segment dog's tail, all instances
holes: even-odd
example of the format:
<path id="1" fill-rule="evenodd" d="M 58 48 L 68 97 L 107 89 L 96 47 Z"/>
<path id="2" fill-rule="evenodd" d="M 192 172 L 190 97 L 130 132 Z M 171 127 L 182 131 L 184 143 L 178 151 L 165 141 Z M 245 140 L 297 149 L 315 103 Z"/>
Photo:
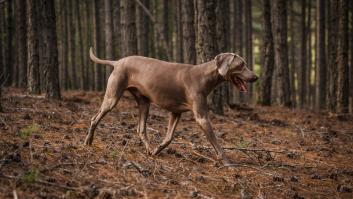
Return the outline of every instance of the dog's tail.
<path id="1" fill-rule="evenodd" d="M 90 46 L 90 57 L 93 62 L 100 64 L 114 66 L 116 62 L 117 61 L 104 60 L 100 59 L 94 55 L 93 50 L 92 46 L 91 48 Z"/>

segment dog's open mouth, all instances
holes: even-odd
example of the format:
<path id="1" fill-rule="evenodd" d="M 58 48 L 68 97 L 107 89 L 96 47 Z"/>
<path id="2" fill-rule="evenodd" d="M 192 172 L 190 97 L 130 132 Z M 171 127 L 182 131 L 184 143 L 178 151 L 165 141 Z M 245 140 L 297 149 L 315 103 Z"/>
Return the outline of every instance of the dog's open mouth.
<path id="1" fill-rule="evenodd" d="M 236 76 L 232 77 L 231 79 L 233 83 L 239 90 L 239 91 L 244 92 L 248 92 L 248 90 L 246 82 L 240 78 Z"/>

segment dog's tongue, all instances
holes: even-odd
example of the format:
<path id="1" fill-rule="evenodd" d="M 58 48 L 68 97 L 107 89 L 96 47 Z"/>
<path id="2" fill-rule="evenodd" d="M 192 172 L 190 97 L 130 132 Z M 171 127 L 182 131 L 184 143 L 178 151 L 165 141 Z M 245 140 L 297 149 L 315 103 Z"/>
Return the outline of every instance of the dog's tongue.
<path id="1" fill-rule="evenodd" d="M 235 76 L 232 80 L 233 84 L 238 88 L 240 92 L 248 92 L 247 84 L 241 79 L 236 77 Z"/>
<path id="2" fill-rule="evenodd" d="M 246 83 L 242 82 L 240 86 L 239 85 L 239 90 L 242 92 L 248 92 L 247 86 Z"/>

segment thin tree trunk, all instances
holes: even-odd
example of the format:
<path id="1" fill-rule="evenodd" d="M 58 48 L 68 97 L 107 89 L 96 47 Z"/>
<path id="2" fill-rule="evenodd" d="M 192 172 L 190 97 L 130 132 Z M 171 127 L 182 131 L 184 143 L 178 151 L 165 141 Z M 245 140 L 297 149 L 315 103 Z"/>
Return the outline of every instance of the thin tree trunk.
<path id="1" fill-rule="evenodd" d="M 350 84 L 350 95 L 351 100 L 350 109 L 352 114 L 353 112 L 353 1 L 350 1 L 351 19 L 351 31 L 349 36 L 350 38 Z"/>
<path id="2" fill-rule="evenodd" d="M 263 0 L 263 44 L 261 56 L 262 70 L 261 78 L 261 82 L 260 97 L 259 95 L 261 105 L 271 105 L 271 94 L 272 80 L 274 64 L 274 51 L 272 31 L 271 14 L 271 1 L 269 0 Z"/>
<path id="3" fill-rule="evenodd" d="M 55 7 L 54 0 L 42 0 L 42 10 L 44 18 L 43 17 L 44 23 L 43 31 L 44 57 L 44 75 L 46 83 L 45 82 L 46 88 L 46 92 L 45 94 L 46 98 L 55 99 L 61 99 L 59 82 L 58 59 L 57 41 L 56 30 L 56 24 Z"/>
<path id="4" fill-rule="evenodd" d="M 325 99 L 327 86 L 326 81 L 327 74 L 326 55 L 325 34 L 326 36 L 325 15 L 325 4 L 326 0 L 318 0 L 316 1 L 317 13 L 317 30 L 316 35 L 317 33 L 316 64 L 316 100 L 315 104 L 316 110 L 321 110 L 325 108 Z"/>
<path id="5" fill-rule="evenodd" d="M 96 54 L 99 58 L 101 55 L 101 51 L 99 50 L 101 45 L 100 42 L 100 34 L 99 11 L 99 0 L 95 0 L 93 3 L 93 21 L 94 37 L 93 35 L 94 41 L 94 48 L 96 52 Z M 95 90 L 100 91 L 102 91 L 103 87 L 102 88 L 103 83 L 102 76 L 102 67 L 104 66 L 101 66 L 96 63 L 94 65 L 94 82 Z"/>
<path id="6" fill-rule="evenodd" d="M 291 38 L 290 43 L 290 84 L 292 96 L 292 106 L 295 107 L 296 107 L 296 103 L 297 95 L 295 84 L 296 80 L 296 71 L 297 73 L 296 67 L 297 69 L 296 62 L 296 41 L 295 37 L 296 31 L 294 27 L 295 20 L 295 16 L 293 4 L 293 1 L 289 1 L 289 9 L 290 15 L 289 13 L 290 18 L 289 20 L 290 26 L 289 24 L 290 38 Z"/>
<path id="7" fill-rule="evenodd" d="M 313 93 L 313 91 L 311 85 L 311 80 L 312 64 L 312 36 L 311 25 L 312 21 L 311 16 L 312 5 L 311 1 L 309 1 L 307 2 L 308 6 L 308 10 L 307 29 L 307 37 L 308 35 L 307 44 L 307 49 L 308 63 L 307 65 L 305 74 L 306 74 L 305 78 L 307 89 L 306 87 L 307 92 L 305 100 L 305 106 L 308 108 L 310 108 L 311 101 Z"/>
<path id="8" fill-rule="evenodd" d="M 192 0 L 188 0 L 190 1 L 181 1 L 182 13 L 182 23 L 183 41 L 182 48 L 183 46 L 184 58 L 184 63 L 192 64 L 196 64 L 196 55 L 195 44 L 194 13 L 194 4 Z"/>
<path id="9" fill-rule="evenodd" d="M 121 0 L 121 30 L 121 37 L 122 57 L 124 57 L 137 54 L 136 30 L 135 25 L 135 2 L 131 0 Z"/>
<path id="10" fill-rule="evenodd" d="M 137 43 L 137 48 L 138 54 L 144 56 L 148 56 L 148 50 L 149 42 L 148 38 L 149 26 L 149 22 L 147 17 L 148 17 L 140 6 L 136 6 L 136 23 Z M 140 1 L 147 7 L 145 8 L 149 8 L 149 0 Z"/>
<path id="11" fill-rule="evenodd" d="M 291 106 L 291 97 L 289 80 L 288 59 L 288 55 L 287 32 L 287 11 L 286 0 L 274 0 L 271 8 L 272 16 L 273 21 L 272 26 L 274 38 L 275 61 L 277 68 L 278 82 L 278 92 L 279 104 L 289 107 Z"/>
<path id="12" fill-rule="evenodd" d="M 17 23 L 16 21 L 17 29 L 17 44 L 18 64 L 18 73 L 19 71 L 18 78 L 18 83 L 19 87 L 26 87 L 27 79 L 27 50 L 26 45 L 27 47 L 26 38 L 26 1 L 24 0 L 18 0 L 16 1 L 17 17 Z"/>
<path id="13" fill-rule="evenodd" d="M 337 111 L 336 110 L 337 104 L 337 87 L 338 89 L 337 80 L 338 76 L 337 61 L 337 47 L 338 39 L 337 41 L 338 33 L 337 35 L 338 27 L 338 1 L 336 0 L 330 0 L 329 13 L 329 17 L 328 38 L 328 47 L 329 45 L 328 52 L 328 86 L 329 84 L 328 93 L 328 109 L 333 112 Z"/>
<path id="14" fill-rule="evenodd" d="M 216 29 L 216 14 L 214 9 L 216 5 L 216 0 L 210 0 L 206 1 L 202 0 L 196 0 L 197 22 L 197 51 L 200 64 L 201 63 L 211 60 L 216 56 L 217 50 L 217 45 L 216 40 L 217 36 Z M 213 97 L 211 98 L 210 107 L 212 111 L 218 114 L 223 114 L 222 100 L 221 95 L 216 89 L 213 93 Z"/>
<path id="15" fill-rule="evenodd" d="M 65 90 L 67 90 L 69 87 L 68 67 L 69 63 L 69 50 L 68 46 L 69 42 L 68 37 L 68 24 L 67 9 L 68 9 L 67 5 L 67 0 L 63 0 L 62 5 L 62 23 L 63 21 L 62 30 L 62 40 L 63 44 L 62 49 L 62 72 L 62 79 L 61 79 L 63 83 L 62 84 Z"/>
<path id="16" fill-rule="evenodd" d="M 87 66 L 85 67 L 84 55 L 85 57 L 83 42 L 83 36 L 82 31 L 83 33 L 82 26 L 82 22 L 80 5 L 79 3 L 75 3 L 75 7 L 77 20 L 77 29 L 78 35 L 79 47 L 80 57 L 79 55 L 80 61 L 80 88 L 84 90 L 87 90 L 87 85 L 85 85 L 85 69 Z"/>
<path id="17" fill-rule="evenodd" d="M 230 25 L 229 22 L 230 15 L 229 10 L 229 0 L 216 0 L 216 21 L 217 19 L 216 26 L 216 39 L 218 48 L 218 52 L 228 52 L 229 50 L 230 39 L 229 28 Z M 225 82 L 220 85 L 211 93 L 212 97 L 215 102 L 221 101 L 222 105 L 229 104 L 229 83 Z M 217 92 L 218 96 L 214 94 L 216 94 Z"/>
<path id="18" fill-rule="evenodd" d="M 15 66 L 14 61 L 14 46 L 13 48 L 14 33 L 15 29 L 14 28 L 13 6 L 13 1 L 8 1 L 6 2 L 7 8 L 7 40 L 6 59 L 6 63 L 4 72 L 5 80 L 5 84 L 6 86 L 10 86 L 13 82 L 14 76 L 14 70 L 13 70 Z"/>
<path id="19" fill-rule="evenodd" d="M 307 92 L 307 87 L 306 83 L 307 83 L 306 79 L 307 75 L 306 76 L 307 68 L 307 37 L 306 16 L 306 0 L 301 0 L 301 48 L 300 46 L 301 52 L 301 56 L 300 67 L 298 70 L 298 75 L 299 95 L 299 106 L 300 108 L 304 108 L 305 101 Z"/>
<path id="20" fill-rule="evenodd" d="M 120 0 L 114 0 L 113 3 L 113 29 L 114 34 L 113 35 L 114 45 L 113 47 L 115 51 L 117 54 L 115 55 L 117 59 L 118 58 L 121 57 L 121 53 L 120 40 L 121 36 L 120 25 Z"/>
<path id="21" fill-rule="evenodd" d="M 105 19 L 105 55 L 106 59 L 112 60 L 114 59 L 113 40 L 113 30 L 112 15 L 112 11 L 111 6 L 112 8 L 112 4 L 111 0 L 104 0 Z M 106 77 L 110 77 L 109 76 L 112 71 L 112 69 L 110 66 L 106 71 Z"/>
<path id="22" fill-rule="evenodd" d="M 69 42 L 70 60 L 71 76 L 71 89 L 77 89 L 78 87 L 77 77 L 76 50 L 76 37 L 75 21 L 76 23 L 75 16 L 75 9 L 74 4 L 78 3 L 77 2 L 69 0 L 68 10 L 69 24 L 69 28 L 68 32 Z"/>
<path id="23" fill-rule="evenodd" d="M 349 113 L 349 77 L 348 54 L 348 0 L 339 0 L 339 17 L 338 40 L 338 47 L 337 51 L 338 59 L 338 78 L 337 99 L 337 112 L 342 113 Z"/>
<path id="24" fill-rule="evenodd" d="M 27 69 L 28 90 L 30 94 L 39 94 L 40 92 L 40 87 L 39 64 L 39 36 L 37 22 L 38 15 L 37 13 L 38 1 L 34 1 L 28 0 L 26 1 L 27 5 L 27 14 L 28 40 L 27 38 L 28 54 L 27 61 L 28 71 Z"/>
<path id="25" fill-rule="evenodd" d="M 249 68 L 251 71 L 253 68 L 253 54 L 252 50 L 253 48 L 252 29 L 252 0 L 244 0 L 245 12 L 245 23 L 246 29 L 245 27 L 246 33 L 245 32 L 246 51 L 246 61 Z M 253 84 L 249 84 L 249 97 L 251 100 L 253 93 Z"/>
<path id="26" fill-rule="evenodd" d="M 86 51 L 85 49 L 86 57 L 86 81 L 85 83 L 90 91 L 95 89 L 95 81 L 94 66 L 92 61 L 90 60 L 89 55 L 88 49 L 92 46 L 92 39 L 93 39 L 91 31 L 92 32 L 96 31 L 92 29 L 92 21 L 94 20 L 91 20 L 92 12 L 93 7 L 92 4 L 93 1 L 85 1 L 85 21 L 86 37 L 85 42 L 87 46 Z"/>
<path id="27" fill-rule="evenodd" d="M 183 41 L 182 20 L 182 11 L 181 4 L 182 2 L 178 0 L 173 1 L 173 2 L 175 5 L 174 15 L 175 31 L 176 37 L 175 42 L 176 44 L 174 49 L 175 49 L 175 56 L 177 62 L 182 63 L 183 61 Z"/>

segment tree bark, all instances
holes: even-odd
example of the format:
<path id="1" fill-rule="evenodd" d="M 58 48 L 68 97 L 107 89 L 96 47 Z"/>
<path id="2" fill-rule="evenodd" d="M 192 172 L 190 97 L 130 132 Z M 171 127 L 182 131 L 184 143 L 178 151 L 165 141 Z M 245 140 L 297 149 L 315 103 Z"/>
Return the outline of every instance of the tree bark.
<path id="1" fill-rule="evenodd" d="M 196 0 L 197 24 L 197 48 L 196 48 L 198 55 L 199 63 L 203 63 L 207 61 L 211 60 L 215 57 L 217 52 L 216 33 L 216 14 L 214 9 L 216 5 L 216 0 L 210 0 L 206 1 L 202 0 Z M 223 114 L 222 99 L 220 93 L 218 93 L 216 88 L 213 94 L 210 105 L 211 110 L 217 114 Z"/>
<path id="2" fill-rule="evenodd" d="M 113 3 L 113 32 L 114 32 L 113 36 L 114 44 L 113 48 L 116 53 L 116 58 L 120 58 L 121 56 L 120 37 L 121 39 L 120 20 L 120 0 L 114 0 Z"/>
<path id="3" fill-rule="evenodd" d="M 216 39 L 218 48 L 218 52 L 228 52 L 230 47 L 230 42 L 229 25 L 230 27 L 229 20 L 230 16 L 229 5 L 229 0 L 216 0 Z M 211 93 L 214 102 L 220 101 L 219 100 L 218 98 L 220 98 L 223 107 L 224 104 L 229 104 L 229 82 L 225 82 L 223 83 L 217 87 L 213 93 Z M 214 95 L 217 93 L 219 96 Z"/>
<path id="4" fill-rule="evenodd" d="M 338 58 L 337 56 L 338 62 L 338 78 L 337 99 L 337 113 L 349 113 L 349 77 L 348 54 L 348 0 L 339 0 L 339 17 L 338 40 L 338 47 L 337 52 Z"/>
<path id="5" fill-rule="evenodd" d="M 96 50 L 96 54 L 99 58 L 101 55 L 101 51 L 99 50 L 101 45 L 100 42 L 100 34 L 99 11 L 99 0 L 95 0 L 93 3 L 93 17 L 94 41 L 94 49 Z M 94 82 L 95 90 L 100 91 L 102 91 L 103 87 L 102 71 L 102 67 L 104 66 L 99 66 L 96 62 L 94 65 Z"/>
<path id="6" fill-rule="evenodd" d="M 246 61 L 249 68 L 251 71 L 253 68 L 253 50 L 252 52 L 253 47 L 252 30 L 252 0 L 246 0 L 244 1 L 245 9 L 245 28 L 246 32 L 245 34 L 246 52 Z M 248 84 L 249 88 L 249 97 L 251 100 L 253 93 L 253 84 Z"/>
<path id="7" fill-rule="evenodd" d="M 259 95 L 261 105 L 271 105 L 271 94 L 272 80 L 274 64 L 274 48 L 272 32 L 271 13 L 271 4 L 270 0 L 263 0 L 263 44 L 261 56 L 262 69 L 261 82 L 260 97 Z"/>
<path id="8" fill-rule="evenodd" d="M 112 11 L 111 6 L 112 8 L 112 4 L 111 0 L 104 0 L 105 19 L 105 55 L 106 59 L 110 60 L 114 60 L 113 39 L 113 30 L 112 15 Z M 108 67 L 106 71 L 106 76 L 109 77 L 109 76 L 112 71 L 112 67 Z"/>
<path id="9" fill-rule="evenodd" d="M 234 52 L 240 56 L 243 56 L 243 7 L 243 1 L 241 0 L 235 0 L 233 6 L 234 4 L 234 28 L 233 32 L 234 38 Z M 242 98 L 241 94 L 238 94 L 238 92 L 234 86 L 230 86 L 229 97 L 229 104 L 232 105 L 236 103 L 239 99 L 242 100 Z"/>
<path id="10" fill-rule="evenodd" d="M 138 54 L 144 56 L 148 56 L 148 50 L 149 42 L 148 38 L 149 28 L 149 22 L 148 17 L 140 6 L 136 6 L 136 23 L 137 43 L 137 48 Z M 145 8 L 149 8 L 149 0 L 140 1 L 147 7 Z"/>
<path id="11" fill-rule="evenodd" d="M 287 31 L 287 11 L 286 0 L 274 0 L 271 8 L 273 23 L 272 21 L 272 26 L 274 38 L 275 62 L 277 67 L 278 87 L 278 100 L 279 104 L 287 107 L 291 107 L 291 97 L 289 81 L 288 57 Z"/>
<path id="12" fill-rule="evenodd" d="M 26 1 L 24 0 L 18 0 L 16 1 L 17 15 L 17 24 L 16 22 L 17 28 L 17 44 L 18 64 L 18 73 L 19 71 L 18 78 L 18 85 L 23 88 L 26 87 L 27 81 L 27 53 L 26 32 Z"/>
<path id="13" fill-rule="evenodd" d="M 312 20 L 311 15 L 312 5 L 311 1 L 308 1 L 308 14 L 307 25 L 306 29 L 308 38 L 307 41 L 307 49 L 308 63 L 307 65 L 305 75 L 306 73 L 305 79 L 307 87 L 307 92 L 305 100 L 305 106 L 308 108 L 312 108 L 311 105 L 312 100 L 314 92 L 311 85 L 311 73 L 313 68 L 312 59 L 312 36 L 311 26 Z"/>
<path id="14" fill-rule="evenodd" d="M 28 86 L 28 90 L 30 94 L 39 94 L 40 92 L 40 87 L 39 64 L 39 35 L 38 31 L 39 31 L 37 24 L 38 15 L 37 10 L 38 5 L 39 1 L 34 1 L 28 0 L 26 1 L 27 5 L 27 17 L 28 37 L 27 42 L 28 50 L 27 65 L 28 67 L 27 72 Z"/>
<path id="15" fill-rule="evenodd" d="M 333 112 L 336 112 L 337 102 L 337 87 L 338 89 L 337 80 L 338 76 L 337 61 L 337 47 L 338 39 L 337 41 L 338 33 L 337 35 L 338 29 L 338 1 L 336 0 L 330 0 L 329 13 L 328 39 L 328 47 L 329 45 L 328 52 L 328 83 L 329 87 L 328 92 L 328 109 Z"/>
<path id="16" fill-rule="evenodd" d="M 350 105 L 351 113 L 353 113 L 353 1 L 350 1 L 351 17 L 351 21 L 350 44 L 350 84 L 350 93 L 351 103 Z"/>
<path id="17" fill-rule="evenodd" d="M 71 79 L 70 84 L 71 82 L 71 89 L 77 89 L 78 87 L 77 75 L 76 52 L 76 42 L 75 35 L 76 37 L 75 21 L 76 23 L 75 16 L 75 11 L 74 4 L 78 3 L 77 2 L 69 0 L 68 2 L 69 4 L 68 11 L 69 24 L 68 28 L 69 28 L 68 32 L 69 42 L 70 59 Z"/>
<path id="18" fill-rule="evenodd" d="M 297 92 L 296 91 L 295 82 L 299 80 L 296 77 L 297 72 L 296 67 L 297 69 L 296 54 L 297 50 L 296 45 L 296 38 L 295 36 L 296 32 L 294 24 L 295 22 L 295 16 L 293 4 L 293 1 L 289 1 L 289 12 L 290 20 L 289 18 L 290 42 L 290 61 L 289 59 L 290 65 L 290 82 L 292 101 L 292 107 L 296 107 Z"/>
<path id="19" fill-rule="evenodd" d="M 80 89 L 86 90 L 88 89 L 86 84 L 85 83 L 85 69 L 87 66 L 85 67 L 85 62 L 84 55 L 85 57 L 83 41 L 83 36 L 82 32 L 83 32 L 82 26 L 82 22 L 80 5 L 77 1 L 75 4 L 75 9 L 77 20 L 77 29 L 79 46 L 80 57 L 79 55 L 80 61 Z"/>
<path id="20" fill-rule="evenodd" d="M 188 0 L 190 1 L 181 1 L 182 13 L 182 23 L 183 41 L 182 48 L 183 46 L 184 58 L 184 63 L 192 64 L 196 64 L 196 60 L 195 39 L 194 18 L 194 4 L 192 0 Z"/>
<path id="21" fill-rule="evenodd" d="M 135 2 L 130 0 L 121 0 L 121 30 L 121 37 L 122 57 L 124 57 L 137 54 L 136 30 L 135 25 Z"/>
<path id="22" fill-rule="evenodd" d="M 321 110 L 325 108 L 325 101 L 327 85 L 326 77 L 327 77 L 326 53 L 326 45 L 325 39 L 326 31 L 325 20 L 326 22 L 325 11 L 325 4 L 326 0 L 318 0 L 316 1 L 317 13 L 317 29 L 316 33 L 317 35 L 316 58 L 316 96 L 315 109 L 317 110 Z"/>
<path id="23" fill-rule="evenodd" d="M 13 2 L 15 1 L 8 1 L 6 2 L 7 8 L 7 41 L 6 58 L 5 56 L 6 61 L 4 73 L 5 79 L 5 86 L 9 86 L 13 83 L 14 75 L 14 70 L 13 70 L 15 66 L 14 61 L 14 49 L 13 45 L 14 35 L 14 26 L 13 7 Z"/>
<path id="24" fill-rule="evenodd" d="M 46 92 L 45 94 L 46 98 L 55 99 L 61 99 L 59 82 L 58 61 L 57 41 L 56 28 L 56 22 L 55 9 L 54 0 L 42 0 L 41 2 L 42 6 L 41 6 L 44 18 L 43 29 L 43 35 L 44 53 L 43 57 L 45 82 L 46 88 Z"/>
<path id="25" fill-rule="evenodd" d="M 174 24 L 176 37 L 175 38 L 175 55 L 174 55 L 176 62 L 182 63 L 183 61 L 183 48 L 182 44 L 183 40 L 182 21 L 182 15 L 181 4 L 182 2 L 178 0 L 174 0 L 173 3 L 175 4 L 174 15 Z"/>
<path id="26" fill-rule="evenodd" d="M 307 92 L 307 87 L 306 83 L 307 83 L 306 79 L 307 57 L 307 36 L 306 17 L 306 0 L 301 0 L 301 48 L 300 46 L 301 52 L 301 56 L 300 67 L 298 70 L 298 75 L 299 95 L 299 106 L 300 108 L 304 108 L 305 101 Z"/>

